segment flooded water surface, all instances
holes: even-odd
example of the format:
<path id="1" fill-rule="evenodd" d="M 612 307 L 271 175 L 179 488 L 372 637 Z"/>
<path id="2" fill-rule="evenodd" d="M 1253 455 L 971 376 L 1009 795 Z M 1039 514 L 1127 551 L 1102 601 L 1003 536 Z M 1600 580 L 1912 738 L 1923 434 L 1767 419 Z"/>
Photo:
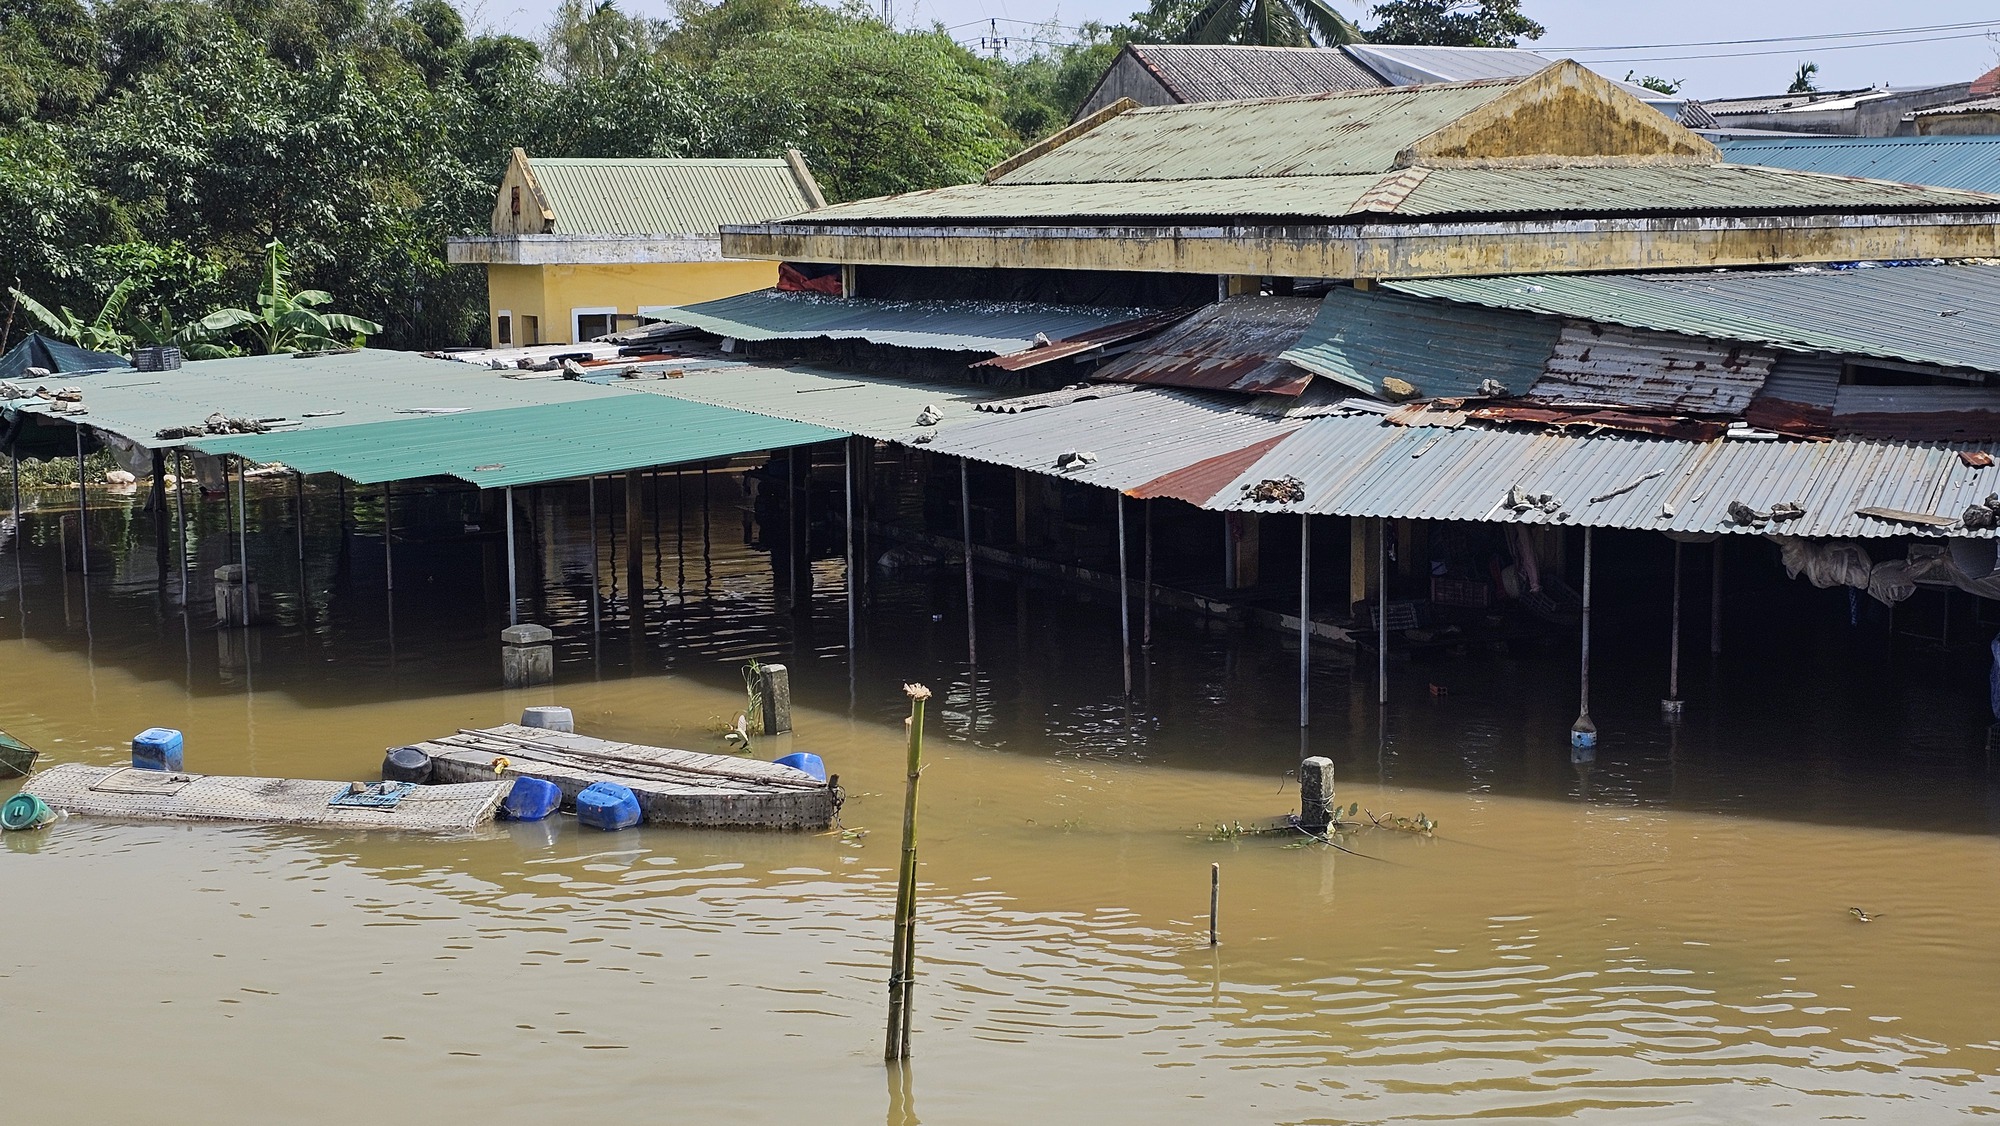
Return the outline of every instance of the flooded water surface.
<path id="1" fill-rule="evenodd" d="M 373 777 L 385 748 L 561 702 L 592 735 L 706 749 L 743 704 L 737 666 L 752 655 L 792 666 L 798 731 L 756 753 L 817 752 L 848 789 L 841 833 L 581 831 L 571 817 L 453 838 L 83 820 L 4 837 L 0 997 L 10 1028 L 0 1074 L 9 1120 L 244 1123 L 387 1121 L 1383 1122 L 1561 1118 L 1584 1122 L 1948 1121 L 2000 1111 L 2000 794 L 1987 751 L 1981 646 L 1864 652 L 1807 631 L 1688 661 L 1687 722 L 1663 727 L 1653 634 L 1612 624 L 1597 671 L 1600 754 L 1574 762 L 1565 736 L 1576 707 L 1572 651 L 1468 652 L 1393 665 L 1390 706 L 1332 650 L 1315 654 L 1311 735 L 1296 731 L 1296 652 L 1275 636 L 1161 614 L 1131 702 L 1122 693 L 1115 603 L 988 574 L 978 583 L 979 666 L 968 666 L 962 576 L 953 568 L 870 573 L 852 664 L 840 560 L 815 564 L 811 613 L 783 613 L 766 554 L 744 547 L 733 482 L 716 481 L 708 505 L 665 502 L 641 561 L 647 593 L 636 607 L 623 588 L 627 560 L 604 549 L 596 586 L 583 493 L 538 498 L 532 619 L 557 623 L 560 667 L 553 688 L 501 691 L 490 566 L 455 495 L 398 497 L 394 596 L 385 590 L 379 504 L 315 489 L 300 538 L 281 489 L 258 501 L 248 544 L 272 620 L 249 631 L 218 631 L 198 579 L 183 613 L 177 554 L 155 551 L 149 519 L 118 503 L 93 517 L 93 575 L 66 572 L 51 497 L 0 557 L 0 725 L 57 762 L 119 763 L 142 727 L 183 729 L 190 771 L 332 778 Z M 903 762 L 904 680 L 935 689 L 923 789 L 915 1058 L 905 1072 L 881 1064 Z M 1290 769 L 1304 751 L 1335 760 L 1341 808 L 1435 820 L 1430 836 L 1369 827 L 1325 845 L 1267 827 L 1298 806 Z M 218 501 L 189 534 L 196 577 L 230 561 Z M 1208 945 L 1210 869 L 1221 864 L 1220 946 Z"/>

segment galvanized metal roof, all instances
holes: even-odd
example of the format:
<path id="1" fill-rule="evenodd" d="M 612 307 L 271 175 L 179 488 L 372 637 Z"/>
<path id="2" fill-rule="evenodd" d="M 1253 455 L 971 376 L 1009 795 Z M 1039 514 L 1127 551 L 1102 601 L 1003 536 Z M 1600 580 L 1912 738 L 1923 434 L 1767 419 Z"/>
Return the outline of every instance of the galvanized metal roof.
<path id="1" fill-rule="evenodd" d="M 622 159 L 529 157 L 529 165 L 554 214 L 555 234 L 716 234 L 723 225 L 765 221 L 810 210 L 814 204 L 783 159 Z"/>
<path id="2" fill-rule="evenodd" d="M 765 290 L 709 302 L 660 310 L 656 315 L 721 336 L 747 340 L 798 339 L 859 339 L 886 345 L 999 354 L 1017 352 L 1035 344 L 1038 334 L 1052 341 L 1148 316 L 1158 310 L 1124 307 L 1077 306 L 995 301 L 887 301 Z"/>
<path id="3" fill-rule="evenodd" d="M 1304 421 L 1239 410 L 1237 397 L 1182 390 L 1150 389 L 1140 392 L 1017 414 L 982 414 L 960 425 L 940 428 L 924 449 L 1121 491 L 1133 490 L 1213 457 L 1239 451 L 1304 426 Z M 1095 459 L 1068 470 L 1058 467 L 1059 456 L 1073 453 L 1090 455 Z"/>
<path id="4" fill-rule="evenodd" d="M 2000 191 L 2000 136 L 1914 136 L 1877 138 L 1787 138 L 1724 140 L 1716 142 L 1731 163 L 1989 192 Z"/>
<path id="5" fill-rule="evenodd" d="M 1150 107 L 1127 111 L 997 179 L 1000 184 L 1092 183 L 1384 173 L 1395 167 L 1397 155 L 1417 141 L 1514 88 L 1516 80 L 1494 80 L 1478 83 L 1352 91 L 1297 98 Z"/>
<path id="6" fill-rule="evenodd" d="M 1908 526 L 1855 515 L 1861 508 L 1882 507 L 1953 518 L 2000 487 L 2000 470 L 1968 468 L 1958 456 L 1960 450 L 2000 451 L 2000 446 L 1844 438 L 1825 441 L 1723 439 L 1699 443 L 1632 435 L 1570 433 L 1467 426 L 1456 429 L 1400 427 L 1366 415 L 1311 420 L 1217 494 L 1207 507 L 1221 510 L 1493 522 L 1552 523 L 1662 531 L 1867 538 L 1927 534 Z M 1244 487 L 1286 475 L 1300 479 L 1306 497 L 1293 506 L 1247 500 Z M 1732 501 L 1766 513 L 1778 503 L 1798 503 L 1807 510 L 1802 518 L 1781 523 L 1741 524 L 1728 514 Z M 1550 493 L 1561 501 L 1559 512 L 1510 511 L 1503 502 L 1515 485 L 1527 493 Z M 1954 530 L 1951 534 L 1993 537 L 1997 532 Z"/>
<path id="7" fill-rule="evenodd" d="M 1128 44 L 1126 48 L 1181 102 L 1202 102 L 1287 96 L 1382 87 L 1386 82 L 1337 48 L 1216 45 Z"/>
<path id="8" fill-rule="evenodd" d="M 1415 46 L 1361 43 L 1346 46 L 1342 49 L 1392 85 L 1412 85 L 1524 76 L 1542 70 L 1554 61 L 1529 50 L 1513 48 Z"/>
<path id="9" fill-rule="evenodd" d="M 1713 116 L 1759 115 L 1796 110 L 1828 108 L 1850 103 L 1855 99 L 1888 93 L 1872 87 L 1852 89 L 1704 100 L 1703 104 Z"/>
<path id="10" fill-rule="evenodd" d="M 1565 407 L 1624 407 L 1674 414 L 1699 414 L 1734 418 L 1740 416 L 1767 379 L 1777 354 L 1739 344 L 1587 323 L 1565 324 L 1542 376 L 1526 390 L 1527 397 L 1541 403 Z"/>
<path id="11" fill-rule="evenodd" d="M 1345 216 L 1384 178 L 1378 173 L 1356 175 L 1287 177 L 1272 179 L 1190 179 L 1167 182 L 1136 182 L 1109 188 L 1099 184 L 985 184 L 961 185 L 838 204 L 791 221 L 803 224 L 905 223 L 918 224 L 938 221 L 999 222 L 1014 220 L 1152 218 L 1235 216 Z"/>
<path id="12" fill-rule="evenodd" d="M 1913 116 L 1920 117 L 1943 116 L 1967 113 L 2000 113 L 2000 94 L 1971 98 L 1961 101 L 1914 111 Z"/>
<path id="13" fill-rule="evenodd" d="M 1297 395 L 1310 381 L 1312 375 L 1282 358 L 1313 322 L 1321 304 L 1313 298 L 1244 295 L 1206 306 L 1184 320 L 1105 365 L 1093 375 L 1098 380 L 1286 395 Z"/>
<path id="14" fill-rule="evenodd" d="M 1599 275 L 1544 275 L 1489 278 L 1445 278 L 1384 282 L 1385 287 L 1405 293 L 1720 339 L 1742 340 L 1802 351 L 1883 358 L 2000 373 L 2000 265 L 1937 265 L 1871 269 Z"/>
<path id="15" fill-rule="evenodd" d="M 1363 292 L 1341 286 L 1328 293 L 1312 326 L 1283 358 L 1297 366 L 1372 395 L 1394 398 L 1382 381 L 1393 377 L 1410 385 L 1421 398 L 1477 395 L 1482 382 L 1491 378 L 1518 395 L 1541 376 L 1561 326 L 1552 320 L 1382 291 Z"/>
<path id="16" fill-rule="evenodd" d="M 56 416 L 117 434 L 150 448 L 179 446 L 182 441 L 155 437 L 163 429 L 201 425 L 211 414 L 259 420 L 292 432 L 408 420 L 431 412 L 458 414 L 622 396 L 621 390 L 555 379 L 521 380 L 504 378 L 482 367 L 403 352 L 366 349 L 354 352 L 313 356 L 259 356 L 189 362 L 179 369 L 154 373 L 126 369 L 64 377 L 64 384 L 82 389 L 84 412 Z M 47 403 L 29 399 L 14 406 L 48 413 Z"/>
<path id="17" fill-rule="evenodd" d="M 947 384 L 831 371 L 802 366 L 713 365 L 687 369 L 681 378 L 635 380 L 623 385 L 637 391 L 808 424 L 882 440 L 906 442 L 970 420 L 976 407 L 1004 399 L 1011 392 L 970 383 Z M 917 419 L 930 407 L 940 420 L 920 426 Z"/>
<path id="18" fill-rule="evenodd" d="M 435 476 L 450 476 L 487 488 L 538 483 L 646 467 L 707 460 L 747 452 L 841 439 L 844 432 L 661 396 L 613 390 L 607 395 L 565 402 L 448 416 L 430 416 L 301 432 L 207 437 L 191 441 L 190 446 L 208 453 L 231 453 L 259 462 L 280 462 L 306 473 L 336 473 L 362 485 Z"/>

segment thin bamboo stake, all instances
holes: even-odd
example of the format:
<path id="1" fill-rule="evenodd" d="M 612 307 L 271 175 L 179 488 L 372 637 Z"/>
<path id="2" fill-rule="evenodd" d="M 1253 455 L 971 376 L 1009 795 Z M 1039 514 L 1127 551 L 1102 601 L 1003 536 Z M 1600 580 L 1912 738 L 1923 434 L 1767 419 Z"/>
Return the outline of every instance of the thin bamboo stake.
<path id="1" fill-rule="evenodd" d="M 905 684 L 905 691 L 910 700 L 906 794 L 903 828 L 903 846 L 899 876 L 889 992 L 889 1016 L 884 1060 L 893 1061 L 908 1059 L 910 1052 L 909 1008 L 913 982 L 914 940 L 916 909 L 916 817 L 925 703 L 931 691 L 921 684 Z"/>
<path id="2" fill-rule="evenodd" d="M 1219 863 L 1212 863 L 1211 874 L 1211 909 L 1209 915 L 1209 946 L 1214 947 L 1219 945 L 1218 923 L 1219 909 Z"/>

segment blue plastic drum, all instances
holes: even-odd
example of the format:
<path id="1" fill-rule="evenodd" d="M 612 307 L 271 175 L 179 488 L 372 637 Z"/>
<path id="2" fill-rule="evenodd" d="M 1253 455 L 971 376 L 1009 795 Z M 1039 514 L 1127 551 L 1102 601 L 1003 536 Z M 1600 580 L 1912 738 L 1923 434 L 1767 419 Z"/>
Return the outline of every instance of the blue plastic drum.
<path id="1" fill-rule="evenodd" d="M 579 823 L 587 827 L 607 831 L 621 830 L 639 824 L 641 813 L 635 794 L 625 786 L 608 782 L 597 782 L 584 789 L 576 798 L 576 810 Z"/>
<path id="2" fill-rule="evenodd" d="M 812 753 L 798 752 L 776 759 L 774 764 L 790 767 L 806 773 L 821 782 L 827 781 L 827 774 L 822 758 Z"/>
<path id="3" fill-rule="evenodd" d="M 509 793 L 499 808 L 498 814 L 502 819 L 518 821 L 540 821 L 554 813 L 561 804 L 561 791 L 555 784 L 539 778 L 516 777 Z"/>
<path id="4" fill-rule="evenodd" d="M 152 728 L 142 732 L 133 738 L 131 746 L 132 754 L 131 764 L 134 768 L 165 771 L 180 771 L 183 767 L 183 737 L 180 731 L 162 728 Z"/>

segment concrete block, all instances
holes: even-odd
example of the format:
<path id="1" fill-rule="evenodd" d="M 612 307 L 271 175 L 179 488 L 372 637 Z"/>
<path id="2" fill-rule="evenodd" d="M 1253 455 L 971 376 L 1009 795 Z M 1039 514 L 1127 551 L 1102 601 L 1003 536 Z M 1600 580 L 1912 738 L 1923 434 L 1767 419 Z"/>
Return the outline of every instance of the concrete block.
<path id="1" fill-rule="evenodd" d="M 501 639 L 504 645 L 526 645 L 545 644 L 552 641 L 553 635 L 549 628 L 535 624 L 521 624 L 508 627 L 501 631 Z"/>
<path id="2" fill-rule="evenodd" d="M 532 687 L 552 683 L 554 679 L 554 667 L 553 648 L 548 645 L 508 645 L 502 647 L 503 683 L 508 688 Z"/>
<path id="3" fill-rule="evenodd" d="M 1334 799 L 1334 765 L 1330 759 L 1318 755 L 1304 759 L 1299 770 L 1301 797 L 1300 827 L 1314 833 L 1325 833 L 1331 824 Z"/>
<path id="4" fill-rule="evenodd" d="M 520 722 L 521 726 L 567 733 L 573 733 L 575 729 L 572 709 L 556 706 L 532 706 L 524 709 Z"/>
<path id="5" fill-rule="evenodd" d="M 760 692 L 763 715 L 762 733 L 767 736 L 781 734 L 792 730 L 792 713 L 788 669 L 782 664 L 760 665 Z"/>

